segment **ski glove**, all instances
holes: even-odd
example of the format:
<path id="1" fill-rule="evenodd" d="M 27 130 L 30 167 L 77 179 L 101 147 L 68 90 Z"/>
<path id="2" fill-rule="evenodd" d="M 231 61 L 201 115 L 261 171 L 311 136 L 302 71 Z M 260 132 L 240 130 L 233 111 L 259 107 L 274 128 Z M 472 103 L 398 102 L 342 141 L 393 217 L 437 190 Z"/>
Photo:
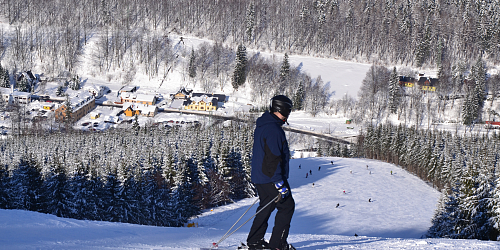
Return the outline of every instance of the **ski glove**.
<path id="1" fill-rule="evenodd" d="M 281 198 L 284 199 L 289 193 L 289 192 L 288 188 L 284 185 L 284 181 L 282 181 L 274 183 L 276 188 L 277 188 L 279 193 L 281 194 Z"/>

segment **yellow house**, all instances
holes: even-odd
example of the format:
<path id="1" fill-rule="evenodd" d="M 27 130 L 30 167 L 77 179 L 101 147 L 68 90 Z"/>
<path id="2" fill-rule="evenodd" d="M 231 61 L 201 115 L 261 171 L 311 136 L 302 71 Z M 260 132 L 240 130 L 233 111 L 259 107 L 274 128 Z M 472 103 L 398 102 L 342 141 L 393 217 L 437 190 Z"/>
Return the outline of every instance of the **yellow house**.
<path id="1" fill-rule="evenodd" d="M 136 115 L 140 115 L 144 116 L 153 117 L 157 114 L 158 110 L 157 106 L 153 105 L 132 104 L 130 104 L 132 103 L 125 105 L 124 104 L 123 110 L 124 114 L 129 117 L 132 117 Z"/>
<path id="2" fill-rule="evenodd" d="M 422 86 L 422 90 L 432 91 L 436 91 L 436 87 L 434 86 Z"/>
<path id="3" fill-rule="evenodd" d="M 54 104 L 52 103 L 45 103 L 47 104 L 43 104 L 43 109 L 46 110 L 52 110 L 54 108 Z"/>
<path id="4" fill-rule="evenodd" d="M 90 115 L 91 120 L 92 119 L 96 119 L 100 117 L 100 113 L 98 112 L 91 112 Z"/>
<path id="5" fill-rule="evenodd" d="M 127 107 L 124 111 L 124 114 L 128 117 L 132 117 L 136 115 L 140 115 L 140 110 L 135 110 L 131 107 L 133 106 L 131 106 Z"/>
<path id="6" fill-rule="evenodd" d="M 217 105 L 218 103 L 217 98 L 213 97 L 209 97 L 205 95 L 203 95 L 203 96 L 190 98 L 192 99 L 189 105 L 185 106 L 185 109 L 193 110 L 206 111 L 216 111 L 217 109 Z"/>

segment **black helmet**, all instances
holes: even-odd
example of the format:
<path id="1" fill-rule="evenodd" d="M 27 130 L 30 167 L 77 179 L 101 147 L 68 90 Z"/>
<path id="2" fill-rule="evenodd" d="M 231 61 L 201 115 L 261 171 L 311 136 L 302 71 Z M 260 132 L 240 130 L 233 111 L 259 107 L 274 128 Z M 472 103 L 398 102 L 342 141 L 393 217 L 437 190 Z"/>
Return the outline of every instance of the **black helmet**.
<path id="1" fill-rule="evenodd" d="M 293 105 L 292 101 L 287 97 L 283 95 L 277 95 L 271 99 L 270 111 L 273 113 L 274 112 L 278 112 L 282 115 L 287 118 L 291 112 Z"/>

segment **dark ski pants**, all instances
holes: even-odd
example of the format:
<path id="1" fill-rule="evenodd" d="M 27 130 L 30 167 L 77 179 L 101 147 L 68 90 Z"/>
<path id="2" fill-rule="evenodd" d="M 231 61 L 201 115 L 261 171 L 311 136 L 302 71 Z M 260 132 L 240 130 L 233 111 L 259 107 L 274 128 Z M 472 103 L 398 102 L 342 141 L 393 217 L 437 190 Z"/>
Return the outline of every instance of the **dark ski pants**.
<path id="1" fill-rule="evenodd" d="M 295 203 L 290 190 L 289 195 L 283 200 L 280 196 L 278 202 L 273 202 L 255 217 L 249 234 L 247 239 L 247 243 L 257 242 L 264 238 L 268 225 L 268 219 L 276 207 L 278 210 L 275 217 L 275 222 L 270 241 L 269 242 L 269 248 L 273 249 L 281 247 L 283 243 L 285 243 L 288 236 L 291 221 L 295 207 Z M 258 211 L 272 200 L 278 195 L 278 191 L 273 183 L 269 183 L 265 184 L 255 184 L 256 186 L 260 202 L 257 211 Z"/>

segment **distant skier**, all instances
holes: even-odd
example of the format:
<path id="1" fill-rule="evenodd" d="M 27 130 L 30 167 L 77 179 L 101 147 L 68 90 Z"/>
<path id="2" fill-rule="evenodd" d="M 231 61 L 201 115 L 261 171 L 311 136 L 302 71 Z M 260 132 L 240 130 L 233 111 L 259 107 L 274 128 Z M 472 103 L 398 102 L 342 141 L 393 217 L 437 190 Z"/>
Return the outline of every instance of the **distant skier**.
<path id="1" fill-rule="evenodd" d="M 371 198 L 369 198 L 369 202 L 371 202 Z"/>
<path id="2" fill-rule="evenodd" d="M 366 166 L 368 170 L 368 165 L 366 165 Z"/>
<path id="3" fill-rule="evenodd" d="M 346 192 L 347 191 L 343 190 L 343 194 L 346 194 Z"/>
<path id="4" fill-rule="evenodd" d="M 312 170 L 311 170 L 309 172 L 312 176 Z"/>
<path id="5" fill-rule="evenodd" d="M 331 161 L 331 165 L 333 165 L 333 161 Z"/>
<path id="6" fill-rule="evenodd" d="M 286 122 L 289 115 L 292 110 L 293 103 L 287 96 L 279 95 L 271 99 L 270 111 L 266 111 L 257 119 L 254 133 L 253 156 L 251 164 L 252 168 L 251 173 L 252 182 L 255 184 L 260 201 L 257 211 L 261 211 L 254 218 L 247 240 L 247 246 L 251 249 L 277 249 L 281 250 L 296 249 L 286 242 L 289 232 L 290 224 L 295 208 L 295 203 L 290 190 L 290 186 L 287 180 L 289 176 L 289 165 L 290 153 L 287 140 L 282 125 Z M 275 217 L 275 223 L 269 243 L 264 239 L 267 230 L 269 217 L 276 208 L 278 210 Z M 273 202 L 274 197 L 278 197 L 278 202 Z"/>
<path id="7" fill-rule="evenodd" d="M 299 163 L 299 169 L 301 169 L 301 165 Z"/>
<path id="8" fill-rule="evenodd" d="M 308 178 L 308 173 L 306 173 L 306 178 Z"/>
<path id="9" fill-rule="evenodd" d="M 314 185 L 315 185 L 313 181 L 312 186 L 314 189 Z"/>
<path id="10" fill-rule="evenodd" d="M 391 173 L 392 176 L 393 172 L 392 169 L 390 173 Z"/>
<path id="11" fill-rule="evenodd" d="M 339 203 L 337 203 L 336 208 L 340 207 L 339 206 Z"/>
<path id="12" fill-rule="evenodd" d="M 322 170 L 321 169 L 321 166 L 319 166 L 318 171 Z"/>

